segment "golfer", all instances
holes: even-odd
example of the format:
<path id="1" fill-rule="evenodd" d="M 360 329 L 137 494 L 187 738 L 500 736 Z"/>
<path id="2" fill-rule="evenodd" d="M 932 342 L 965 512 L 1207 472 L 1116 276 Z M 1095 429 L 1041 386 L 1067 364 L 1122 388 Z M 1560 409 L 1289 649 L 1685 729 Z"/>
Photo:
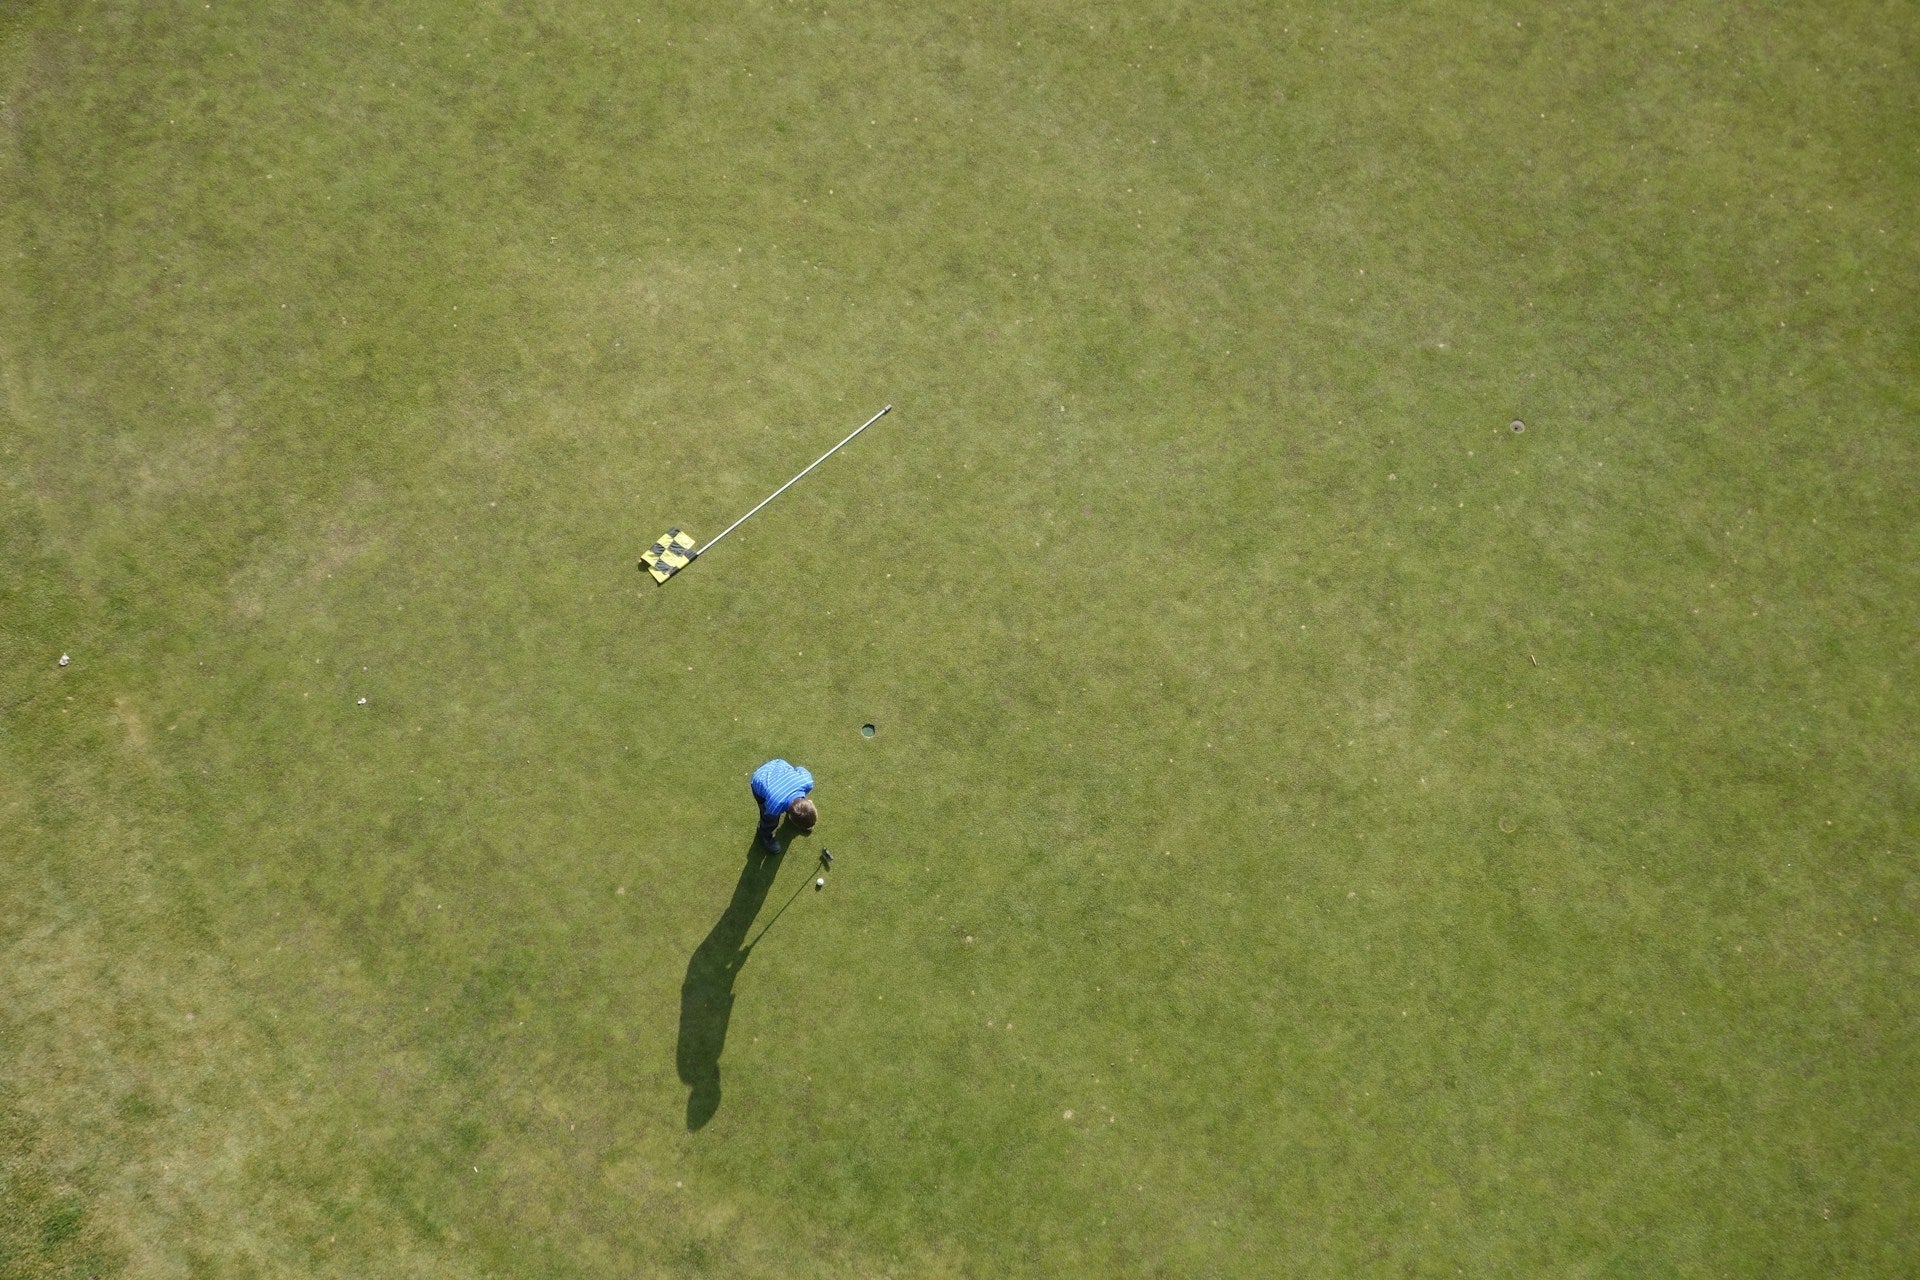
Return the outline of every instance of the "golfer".
<path id="1" fill-rule="evenodd" d="M 817 821 L 817 809 L 809 797 L 815 781 L 809 771 L 780 759 L 774 759 L 755 769 L 751 779 L 752 792 L 760 808 L 759 835 L 771 853 L 777 855 L 782 851 L 775 832 L 783 816 L 789 817 L 801 832 L 811 831 Z"/>

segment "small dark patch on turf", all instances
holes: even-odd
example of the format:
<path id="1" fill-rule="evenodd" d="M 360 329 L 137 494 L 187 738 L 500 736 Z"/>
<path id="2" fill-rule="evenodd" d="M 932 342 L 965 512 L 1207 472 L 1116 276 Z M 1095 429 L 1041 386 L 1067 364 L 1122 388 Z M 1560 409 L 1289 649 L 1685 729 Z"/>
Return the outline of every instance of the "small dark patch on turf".
<path id="1" fill-rule="evenodd" d="M 877 731 L 875 725 L 871 723 L 866 723 L 861 726 L 860 732 L 863 736 L 869 738 L 874 737 Z"/>
<path id="2" fill-rule="evenodd" d="M 45 1216 L 42 1233 L 45 1248 L 50 1252 L 73 1240 L 79 1235 L 83 1216 L 83 1209 L 77 1200 L 70 1196 L 60 1199 Z"/>

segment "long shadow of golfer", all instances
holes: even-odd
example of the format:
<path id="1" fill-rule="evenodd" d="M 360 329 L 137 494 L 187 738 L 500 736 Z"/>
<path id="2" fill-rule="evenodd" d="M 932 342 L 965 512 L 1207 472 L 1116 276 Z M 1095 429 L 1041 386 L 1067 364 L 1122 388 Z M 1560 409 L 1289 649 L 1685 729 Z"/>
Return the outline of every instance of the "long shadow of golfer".
<path id="1" fill-rule="evenodd" d="M 689 1132 L 703 1127 L 716 1112 L 721 1100 L 720 1058 L 723 1052 L 734 1000 L 734 982 L 752 950 L 747 935 L 773 884 L 782 858 L 767 855 L 756 837 L 727 908 L 690 959 L 683 983 L 677 1053 L 679 1077 L 691 1090 L 686 1109 L 686 1124 Z"/>

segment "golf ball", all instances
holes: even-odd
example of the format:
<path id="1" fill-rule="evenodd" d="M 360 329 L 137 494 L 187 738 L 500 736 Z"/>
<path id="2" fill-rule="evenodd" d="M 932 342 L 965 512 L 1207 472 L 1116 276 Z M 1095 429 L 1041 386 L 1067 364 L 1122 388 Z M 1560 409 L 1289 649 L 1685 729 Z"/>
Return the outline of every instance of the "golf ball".
<path id="1" fill-rule="evenodd" d="M 816 890 L 824 887 L 825 882 L 824 877 L 817 877 L 815 883 Z"/>

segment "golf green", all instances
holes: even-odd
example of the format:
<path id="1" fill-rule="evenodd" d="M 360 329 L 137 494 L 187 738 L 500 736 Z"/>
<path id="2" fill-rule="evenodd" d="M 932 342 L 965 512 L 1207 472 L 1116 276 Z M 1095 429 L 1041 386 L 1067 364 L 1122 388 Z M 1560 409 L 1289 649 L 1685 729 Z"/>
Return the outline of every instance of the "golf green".
<path id="1" fill-rule="evenodd" d="M 1182 5 L 415 0 L 403 5 L 19 0 L 0 9 L 0 1276 L 203 1277 L 1908 1276 L 1920 1271 L 1920 749 L 1920 434 L 1920 172 L 1912 107 L 1920 15 L 1910 4 Z M 776 756 L 812 770 L 822 823 L 774 863 L 755 856 L 748 772 Z M 635 568 L 671 526 L 704 542 L 887 403 L 895 410 L 664 587 Z"/>

